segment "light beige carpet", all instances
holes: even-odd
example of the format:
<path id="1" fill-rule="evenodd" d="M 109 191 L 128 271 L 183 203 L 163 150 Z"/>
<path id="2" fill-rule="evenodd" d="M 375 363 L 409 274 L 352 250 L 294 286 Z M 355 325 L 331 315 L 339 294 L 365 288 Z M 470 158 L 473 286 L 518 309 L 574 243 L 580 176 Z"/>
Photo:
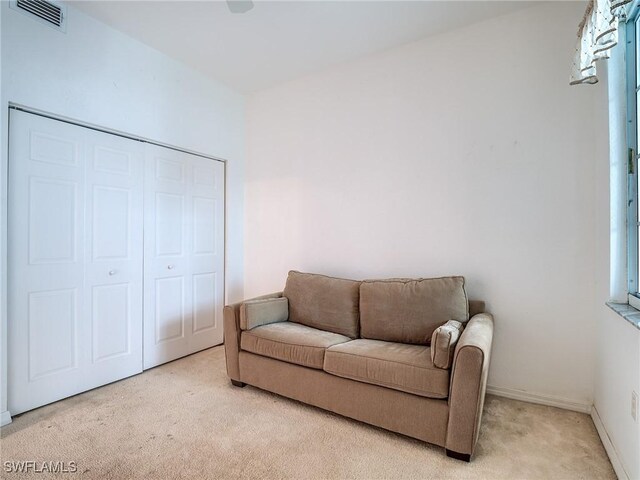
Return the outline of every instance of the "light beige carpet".
<path id="1" fill-rule="evenodd" d="M 7 478 L 29 478 L 4 472 L 5 462 L 23 460 L 77 462 L 78 472 L 63 474 L 57 478 L 163 479 L 168 478 L 253 478 L 268 479 L 339 478 L 554 479 L 600 479 L 616 478 L 591 420 L 587 415 L 490 396 L 485 405 L 484 420 L 476 455 L 470 464 L 446 458 L 443 449 L 372 427 L 247 386 L 243 389 L 232 387 L 226 377 L 223 347 L 217 347 L 130 378 L 24 414 L 1 430 L 2 475 Z M 34 474 L 32 478 L 47 478 L 41 474 Z"/>

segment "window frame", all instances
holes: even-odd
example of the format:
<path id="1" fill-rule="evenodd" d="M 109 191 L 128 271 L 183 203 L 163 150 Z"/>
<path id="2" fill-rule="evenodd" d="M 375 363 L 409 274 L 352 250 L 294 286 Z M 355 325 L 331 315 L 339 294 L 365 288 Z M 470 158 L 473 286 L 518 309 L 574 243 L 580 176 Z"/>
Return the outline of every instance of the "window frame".
<path id="1" fill-rule="evenodd" d="M 623 27 L 625 30 L 626 48 L 627 110 L 627 127 L 626 132 L 628 151 L 627 186 L 627 262 L 629 303 L 633 306 L 640 309 L 640 286 L 638 282 L 639 278 L 639 250 L 638 235 L 639 231 L 638 216 L 639 211 L 638 192 L 638 97 L 640 93 L 640 76 L 638 71 L 639 55 L 638 47 L 640 32 L 640 19 L 638 1 L 634 1 L 628 12 L 626 22 Z"/>

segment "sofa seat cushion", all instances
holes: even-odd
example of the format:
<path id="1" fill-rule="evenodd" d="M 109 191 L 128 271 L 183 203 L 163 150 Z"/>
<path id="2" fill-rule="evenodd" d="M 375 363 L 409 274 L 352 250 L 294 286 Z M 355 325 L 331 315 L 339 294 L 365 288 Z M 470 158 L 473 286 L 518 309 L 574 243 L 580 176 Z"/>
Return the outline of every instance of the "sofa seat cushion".
<path id="1" fill-rule="evenodd" d="M 328 347 L 349 341 L 350 338 L 342 335 L 324 331 L 291 322 L 285 321 L 261 326 L 242 332 L 241 337 L 241 349 L 252 353 L 303 366 L 318 369 L 323 369 L 325 352 Z"/>
<path id="2" fill-rule="evenodd" d="M 334 375 L 390 388 L 430 398 L 444 398 L 448 397 L 450 371 L 437 368 L 433 365 L 429 346 L 404 344 L 375 340 L 360 339 L 335 345 L 327 349 L 324 360 L 324 370 Z"/>

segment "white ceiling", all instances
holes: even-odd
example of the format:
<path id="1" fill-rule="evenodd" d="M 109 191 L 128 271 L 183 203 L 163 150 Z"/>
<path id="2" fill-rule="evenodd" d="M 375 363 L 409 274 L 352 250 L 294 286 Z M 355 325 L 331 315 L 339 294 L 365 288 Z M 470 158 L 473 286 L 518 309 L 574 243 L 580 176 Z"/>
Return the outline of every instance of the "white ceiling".
<path id="1" fill-rule="evenodd" d="M 92 1 L 72 1 L 73 6 L 156 49 L 243 93 L 259 90 L 361 56 L 416 40 L 427 36 L 531 6 L 537 2 L 521 1 L 264 1 L 256 0 L 254 9 L 244 14 L 231 14 L 224 1 Z"/>

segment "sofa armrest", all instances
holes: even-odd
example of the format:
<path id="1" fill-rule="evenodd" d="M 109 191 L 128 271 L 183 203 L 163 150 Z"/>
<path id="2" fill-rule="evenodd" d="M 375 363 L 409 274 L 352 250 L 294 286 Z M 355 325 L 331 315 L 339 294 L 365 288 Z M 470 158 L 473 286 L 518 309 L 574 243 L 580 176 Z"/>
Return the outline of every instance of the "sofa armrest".
<path id="1" fill-rule="evenodd" d="M 257 327 L 273 323 L 288 321 L 288 301 L 286 297 L 279 297 L 273 298 L 253 300 L 248 300 L 242 303 L 240 310 L 240 326 L 241 330 L 250 330 Z"/>
<path id="2" fill-rule="evenodd" d="M 230 378 L 235 381 L 240 381 L 239 361 L 240 341 L 241 328 L 240 327 L 240 307 L 245 301 L 225 306 L 223 311 L 224 323 L 223 327 L 224 331 L 224 341 L 227 373 Z M 255 300 L 282 297 L 282 292 L 278 292 L 250 299 Z"/>
<path id="3" fill-rule="evenodd" d="M 449 369 L 452 365 L 456 346 L 460 336 L 464 328 L 461 322 L 454 320 L 450 320 L 435 330 L 432 335 L 430 351 L 431 353 L 431 360 L 435 367 L 443 369 Z"/>
<path id="4" fill-rule="evenodd" d="M 486 313 L 480 313 L 471 318 L 464 330 L 459 340 L 455 351 L 450 382 L 449 403 L 449 416 L 446 443 L 447 455 L 469 461 L 473 453 L 479 432 L 485 395 L 493 333 L 493 317 Z"/>

